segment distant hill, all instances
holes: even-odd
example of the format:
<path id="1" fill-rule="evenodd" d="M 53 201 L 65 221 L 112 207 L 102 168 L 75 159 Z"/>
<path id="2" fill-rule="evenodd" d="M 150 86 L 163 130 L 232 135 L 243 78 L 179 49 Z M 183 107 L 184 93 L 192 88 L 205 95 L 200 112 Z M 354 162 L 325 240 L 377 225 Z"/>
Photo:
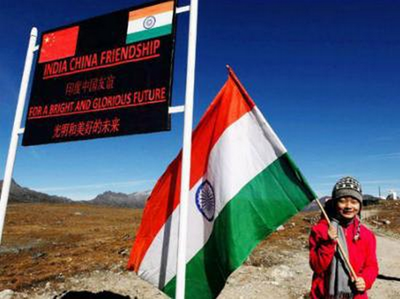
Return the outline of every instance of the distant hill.
<path id="1" fill-rule="evenodd" d="M 377 197 L 371 195 L 365 194 L 363 196 L 363 205 L 366 206 L 377 204 L 378 204 L 380 199 Z M 312 202 L 303 209 L 303 211 L 314 211 L 319 210 L 318 204 L 317 204 L 315 200 Z M 330 196 L 324 196 L 320 198 L 319 199 L 320 203 L 324 206 L 325 202 L 331 198 Z"/>
<path id="2" fill-rule="evenodd" d="M 319 210 L 319 207 L 315 200 L 313 201 L 302 210 L 304 211 L 315 211 Z M 330 199 L 330 196 L 324 196 L 320 198 L 319 199 L 320 203 L 324 206 L 325 202 L 329 199 Z"/>
<path id="3" fill-rule="evenodd" d="M 97 205 L 103 205 L 119 207 L 138 208 L 143 208 L 145 204 L 147 199 L 149 196 L 151 191 L 149 189 L 148 191 L 136 192 L 130 194 L 111 192 L 113 191 L 107 191 L 97 196 L 93 199 L 89 201 L 85 201 L 85 203 Z"/>
<path id="4" fill-rule="evenodd" d="M 39 192 L 23 187 L 19 185 L 13 180 L 12 180 L 8 202 L 11 203 L 66 203 L 70 203 L 74 202 L 70 199 L 65 197 L 54 196 Z M 2 190 L 3 185 L 3 181 L 0 181 L 0 190 Z"/>
<path id="5" fill-rule="evenodd" d="M 101 205 L 117 207 L 136 208 L 143 208 L 151 191 L 136 192 L 129 194 L 119 193 L 108 191 L 96 196 L 94 199 L 87 201 L 74 201 L 68 198 L 64 197 L 50 195 L 32 190 L 21 186 L 12 179 L 9 198 L 9 203 L 72 203 L 70 204 L 79 203 L 97 205 Z M 0 181 L 0 192 L 2 188 L 3 181 Z"/>
<path id="6" fill-rule="evenodd" d="M 366 206 L 371 205 L 378 204 L 380 200 L 379 198 L 372 195 L 365 194 L 364 196 L 363 194 L 363 205 Z"/>

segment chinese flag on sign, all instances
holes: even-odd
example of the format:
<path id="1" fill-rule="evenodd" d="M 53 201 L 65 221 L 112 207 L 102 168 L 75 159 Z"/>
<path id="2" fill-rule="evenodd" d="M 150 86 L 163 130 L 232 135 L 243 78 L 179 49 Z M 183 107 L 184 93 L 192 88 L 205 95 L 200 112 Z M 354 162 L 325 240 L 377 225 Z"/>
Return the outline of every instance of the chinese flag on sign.
<path id="1" fill-rule="evenodd" d="M 75 55 L 78 37 L 79 30 L 79 26 L 72 27 L 49 33 L 43 35 L 42 40 L 39 59 L 39 63 L 42 63 L 65 58 L 70 57 Z"/>

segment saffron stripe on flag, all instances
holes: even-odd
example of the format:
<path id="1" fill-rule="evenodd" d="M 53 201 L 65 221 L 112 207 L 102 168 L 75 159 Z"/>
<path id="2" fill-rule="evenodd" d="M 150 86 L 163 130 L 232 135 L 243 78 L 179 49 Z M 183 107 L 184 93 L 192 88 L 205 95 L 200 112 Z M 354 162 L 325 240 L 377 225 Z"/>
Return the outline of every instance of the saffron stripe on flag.
<path id="1" fill-rule="evenodd" d="M 167 2 L 140 9 L 129 12 L 129 21 L 142 18 L 148 16 L 157 14 L 169 11 L 172 11 L 174 8 L 174 2 L 172 1 L 168 1 L 170 2 Z"/>
<path id="2" fill-rule="evenodd" d="M 254 107 L 254 102 L 247 96 L 243 99 L 244 91 L 240 89 L 231 76 L 207 110 L 193 133 L 190 189 L 194 186 L 204 174 L 207 168 L 209 152 L 226 129 L 229 126 Z M 166 171 L 156 184 L 150 196 L 143 213 L 142 223 L 137 233 L 129 261 L 128 268 L 137 272 L 146 252 L 155 238 L 176 208 L 179 203 L 179 198 L 181 170 L 181 152 L 177 157 L 168 167 Z M 171 188 L 174 185 L 170 182 L 176 182 L 176 186 Z M 231 101 L 235 102 L 234 106 Z"/>

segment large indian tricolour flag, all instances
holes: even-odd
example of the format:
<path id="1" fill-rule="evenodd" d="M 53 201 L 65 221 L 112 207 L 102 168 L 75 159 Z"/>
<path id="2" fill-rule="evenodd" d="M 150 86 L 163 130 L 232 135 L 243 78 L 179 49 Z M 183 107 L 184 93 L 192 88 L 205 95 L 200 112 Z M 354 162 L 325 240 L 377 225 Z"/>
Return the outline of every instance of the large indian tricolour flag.
<path id="1" fill-rule="evenodd" d="M 231 70 L 228 80 L 203 116 L 193 134 L 192 145 L 191 167 L 186 267 L 186 298 L 215 298 L 223 288 L 228 276 L 243 263 L 257 244 L 316 197 L 287 152 L 284 146 Z M 181 172 L 181 154 L 179 154 L 155 185 L 144 210 L 142 222 L 137 233 L 129 261 L 128 268 L 136 271 L 143 278 L 156 286 L 171 297 L 175 297 Z"/>

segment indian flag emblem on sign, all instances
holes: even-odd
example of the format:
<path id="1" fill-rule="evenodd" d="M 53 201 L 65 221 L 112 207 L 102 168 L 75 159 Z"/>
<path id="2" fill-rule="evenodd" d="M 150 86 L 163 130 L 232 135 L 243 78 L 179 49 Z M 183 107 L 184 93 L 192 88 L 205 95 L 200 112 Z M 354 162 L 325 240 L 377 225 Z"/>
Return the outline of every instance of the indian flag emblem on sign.
<path id="1" fill-rule="evenodd" d="M 161 36 L 171 34 L 172 30 L 172 26 L 174 7 L 174 0 L 166 2 L 140 9 L 129 12 L 129 20 L 127 32 L 126 42 L 127 44 L 149 39 L 155 38 Z"/>

